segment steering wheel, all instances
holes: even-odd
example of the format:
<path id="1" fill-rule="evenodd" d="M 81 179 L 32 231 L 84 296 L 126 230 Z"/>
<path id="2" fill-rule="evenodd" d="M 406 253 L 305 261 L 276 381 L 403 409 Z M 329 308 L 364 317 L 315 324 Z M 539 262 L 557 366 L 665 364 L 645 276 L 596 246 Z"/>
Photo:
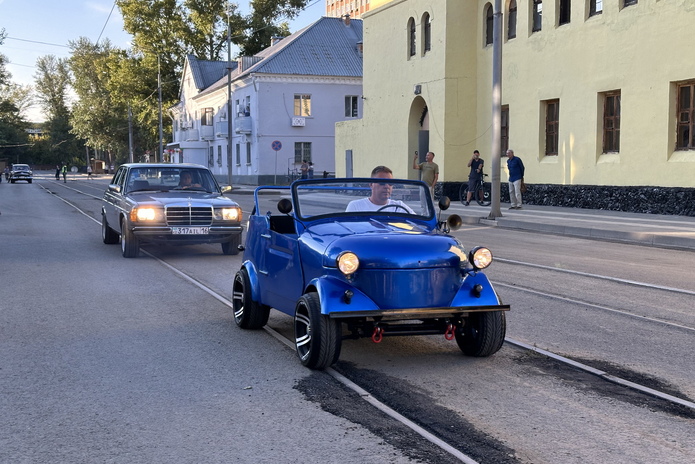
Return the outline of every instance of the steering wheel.
<path id="1" fill-rule="evenodd" d="M 378 209 L 377 212 L 381 212 L 387 208 L 393 208 L 395 209 L 395 213 L 399 207 L 401 209 L 407 214 L 411 213 L 403 206 L 398 204 L 392 203 L 394 204 L 388 204 Z"/>

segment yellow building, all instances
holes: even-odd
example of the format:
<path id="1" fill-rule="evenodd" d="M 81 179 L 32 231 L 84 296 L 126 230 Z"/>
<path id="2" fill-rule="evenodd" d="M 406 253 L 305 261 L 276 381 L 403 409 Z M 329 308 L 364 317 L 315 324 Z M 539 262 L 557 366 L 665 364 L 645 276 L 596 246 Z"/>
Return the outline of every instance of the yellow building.
<path id="1" fill-rule="evenodd" d="M 692 29 L 695 22 L 695 0 L 503 0 L 502 103 L 503 107 L 502 152 L 507 145 L 525 162 L 527 183 L 571 185 L 694 187 L 695 183 L 695 58 Z M 492 48 L 493 0 L 391 0 L 378 7 L 372 2 L 370 11 L 364 14 L 364 44 L 363 119 L 336 124 L 336 175 L 368 176 L 374 164 L 387 164 L 398 177 L 417 178 L 419 172 L 412 169 L 413 152 L 433 151 L 440 168 L 439 182 L 460 182 L 468 177 L 467 163 L 474 149 L 479 149 L 489 172 L 492 156 Z M 506 162 L 502 159 L 502 181 L 506 181 Z"/>

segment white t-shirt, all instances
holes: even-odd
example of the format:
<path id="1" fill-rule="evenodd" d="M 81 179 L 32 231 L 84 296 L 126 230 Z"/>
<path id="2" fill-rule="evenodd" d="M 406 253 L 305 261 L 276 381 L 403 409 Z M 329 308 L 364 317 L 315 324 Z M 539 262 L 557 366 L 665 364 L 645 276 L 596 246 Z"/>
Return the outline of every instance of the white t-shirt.
<path id="1" fill-rule="evenodd" d="M 386 205 L 377 205 L 371 202 L 369 198 L 361 198 L 363 199 L 354 200 L 349 203 L 346 209 L 346 212 L 378 211 L 380 208 L 384 208 Z M 384 211 L 395 212 L 404 212 L 406 211 L 410 214 L 415 214 L 413 210 L 407 205 L 401 201 L 388 199 L 388 205 L 398 205 L 399 207 L 394 206 L 389 208 L 385 208 Z"/>

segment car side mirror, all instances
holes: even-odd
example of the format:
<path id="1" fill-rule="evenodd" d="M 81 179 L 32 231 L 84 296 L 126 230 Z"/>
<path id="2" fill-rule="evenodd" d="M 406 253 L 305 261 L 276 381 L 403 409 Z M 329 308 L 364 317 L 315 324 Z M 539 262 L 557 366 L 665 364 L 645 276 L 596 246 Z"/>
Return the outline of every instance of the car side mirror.
<path id="1" fill-rule="evenodd" d="M 110 191 L 116 193 L 121 193 L 121 186 L 117 184 L 110 184 L 108 188 L 109 190 Z"/>
<path id="2" fill-rule="evenodd" d="M 282 198 L 278 203 L 278 211 L 283 214 L 289 214 L 292 210 L 292 204 L 290 200 L 286 198 Z"/>
<path id="3" fill-rule="evenodd" d="M 447 210 L 450 206 L 450 200 L 448 196 L 443 196 L 441 197 L 440 197 L 438 205 L 439 205 L 440 210 L 445 211 L 443 210 Z"/>
<path id="4" fill-rule="evenodd" d="M 222 187 L 221 185 L 221 193 L 224 194 L 232 191 L 233 190 L 232 186 L 227 185 L 223 185 Z"/>

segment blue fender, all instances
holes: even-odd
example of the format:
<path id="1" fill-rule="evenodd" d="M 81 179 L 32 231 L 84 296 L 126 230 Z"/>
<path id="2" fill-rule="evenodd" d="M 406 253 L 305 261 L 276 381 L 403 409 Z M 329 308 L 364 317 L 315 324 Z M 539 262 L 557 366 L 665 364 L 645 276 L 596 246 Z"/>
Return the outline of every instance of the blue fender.
<path id="1" fill-rule="evenodd" d="M 260 292 L 260 287 L 259 282 L 258 273 L 254 265 L 250 260 L 247 260 L 242 263 L 242 267 L 245 268 L 248 274 L 251 288 L 251 292 L 252 300 L 262 304 Z"/>
<path id="2" fill-rule="evenodd" d="M 325 315 L 340 312 L 363 311 L 379 310 L 380 308 L 366 295 L 346 282 L 329 276 L 322 276 L 311 281 L 309 285 L 315 287 L 321 303 L 321 313 Z M 343 297 L 346 290 L 352 291 L 353 296 L 348 304 Z"/>
<path id="3" fill-rule="evenodd" d="M 467 274 L 460 288 L 449 306 L 454 307 L 479 306 L 492 306 L 501 304 L 497 294 L 486 275 L 481 272 Z M 479 284 L 482 285 L 482 290 L 478 296 L 473 290 L 474 286 Z"/>

